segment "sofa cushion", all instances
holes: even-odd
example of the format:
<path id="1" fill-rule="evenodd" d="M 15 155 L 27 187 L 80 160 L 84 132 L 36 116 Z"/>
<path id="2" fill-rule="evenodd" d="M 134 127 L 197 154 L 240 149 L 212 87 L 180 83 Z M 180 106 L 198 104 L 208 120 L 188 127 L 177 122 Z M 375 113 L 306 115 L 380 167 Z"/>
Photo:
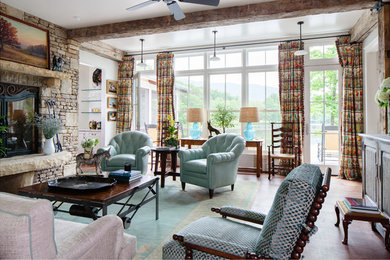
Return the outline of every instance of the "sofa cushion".
<path id="1" fill-rule="evenodd" d="M 134 167 L 136 167 L 136 165 L 135 154 L 119 154 L 114 156 L 113 157 L 112 155 L 111 160 L 107 160 L 107 167 L 114 167 L 119 165 L 123 165 L 128 162 Z"/>
<path id="2" fill-rule="evenodd" d="M 191 160 L 183 163 L 182 168 L 188 171 L 207 174 L 207 159 L 198 159 L 196 160 Z"/>
<path id="3" fill-rule="evenodd" d="M 257 253 L 267 257 L 279 259 L 288 259 L 299 236 L 303 225 L 305 222 L 314 199 L 322 183 L 322 174 L 318 166 L 303 164 L 290 172 L 280 186 L 276 194 L 271 208 L 264 221 L 263 228 L 257 240 Z"/>

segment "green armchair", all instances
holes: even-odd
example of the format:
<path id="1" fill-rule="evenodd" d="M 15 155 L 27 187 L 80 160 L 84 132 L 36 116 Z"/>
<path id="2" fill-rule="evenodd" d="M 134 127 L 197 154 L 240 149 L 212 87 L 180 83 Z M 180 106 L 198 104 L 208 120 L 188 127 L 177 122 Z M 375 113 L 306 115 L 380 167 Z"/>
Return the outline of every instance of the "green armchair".
<path id="1" fill-rule="evenodd" d="M 185 227 L 163 246 L 162 253 L 163 259 L 282 259 L 300 259 L 304 248 L 312 234 L 318 230 L 315 224 L 330 184 L 331 170 L 327 168 L 324 178 L 318 166 L 304 164 L 291 171 L 281 184 L 275 196 L 271 209 L 267 215 L 254 211 L 231 207 L 212 208 L 213 211 L 222 215 L 222 217 L 203 217 Z M 240 219 L 240 222 L 231 220 L 230 218 Z M 251 223 L 247 225 L 243 220 Z M 263 225 L 259 226 L 253 224 Z"/>
<path id="2" fill-rule="evenodd" d="M 240 136 L 233 134 L 221 134 L 210 139 L 204 143 L 200 149 L 183 150 L 179 151 L 180 165 L 181 170 L 180 177 L 182 184 L 182 189 L 185 190 L 185 184 L 188 183 L 204 187 L 209 189 L 209 195 L 212 199 L 215 188 L 231 185 L 231 189 L 233 190 L 237 175 L 239 158 L 245 147 L 245 140 Z"/>
<path id="3" fill-rule="evenodd" d="M 132 169 L 141 171 L 144 175 L 147 171 L 147 167 L 150 150 L 152 146 L 152 140 L 147 134 L 137 131 L 130 131 L 121 133 L 112 138 L 108 146 L 98 149 L 97 153 L 110 149 L 111 160 L 104 158 L 101 163 L 101 167 L 102 171 L 113 171 L 124 168 L 124 164 L 128 162 L 132 164 Z"/>

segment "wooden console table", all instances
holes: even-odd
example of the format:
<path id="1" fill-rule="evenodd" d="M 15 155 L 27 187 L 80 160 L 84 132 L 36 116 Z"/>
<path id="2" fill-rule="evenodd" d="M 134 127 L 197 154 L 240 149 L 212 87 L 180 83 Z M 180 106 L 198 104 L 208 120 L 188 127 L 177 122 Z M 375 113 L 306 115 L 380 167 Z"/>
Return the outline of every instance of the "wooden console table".
<path id="1" fill-rule="evenodd" d="M 256 167 L 254 168 L 239 168 L 240 171 L 245 171 L 256 172 L 256 176 L 260 178 L 260 174 L 262 171 L 262 148 L 263 140 L 253 140 L 251 141 L 246 141 L 246 147 L 255 147 L 256 149 Z M 208 139 L 200 139 L 182 138 L 184 139 L 180 139 L 180 143 L 183 148 L 186 144 L 188 147 L 190 150 L 192 145 L 200 145 L 204 144 L 207 140 Z"/>

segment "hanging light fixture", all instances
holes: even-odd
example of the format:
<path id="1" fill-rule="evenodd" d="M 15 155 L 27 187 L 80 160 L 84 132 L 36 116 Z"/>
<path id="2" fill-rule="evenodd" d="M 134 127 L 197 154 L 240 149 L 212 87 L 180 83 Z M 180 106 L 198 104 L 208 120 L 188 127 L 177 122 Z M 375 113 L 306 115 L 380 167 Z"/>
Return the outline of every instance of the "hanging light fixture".
<path id="1" fill-rule="evenodd" d="M 300 21 L 297 23 L 300 27 L 300 37 L 299 50 L 294 53 L 295 56 L 302 56 L 308 54 L 308 52 L 307 51 L 303 49 L 302 40 L 302 24 L 304 24 L 304 22 L 302 21 Z"/>
<path id="2" fill-rule="evenodd" d="M 214 52 L 213 57 L 210 58 L 210 61 L 219 61 L 220 59 L 220 58 L 216 56 L 216 35 L 217 31 L 215 31 L 217 30 L 213 31 L 214 37 L 214 48 L 213 46 Z"/>
<path id="3" fill-rule="evenodd" d="M 148 64 L 144 63 L 143 54 L 143 45 L 144 39 L 140 39 L 141 43 L 141 59 L 140 63 L 137 64 L 137 66 L 144 67 L 148 66 L 146 65 Z"/>

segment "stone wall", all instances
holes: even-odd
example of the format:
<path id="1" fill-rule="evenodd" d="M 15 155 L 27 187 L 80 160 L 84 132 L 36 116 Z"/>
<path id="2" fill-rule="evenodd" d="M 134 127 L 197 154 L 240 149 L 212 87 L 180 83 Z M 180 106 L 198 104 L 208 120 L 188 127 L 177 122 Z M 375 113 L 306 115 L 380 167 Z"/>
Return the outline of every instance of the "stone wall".
<path id="1" fill-rule="evenodd" d="M 56 102 L 56 113 L 62 121 L 64 125 L 64 129 L 60 133 L 60 137 L 63 148 L 73 154 L 74 158 L 77 152 L 78 142 L 78 99 L 79 63 L 79 42 L 67 39 L 67 35 L 65 29 L 49 22 L 9 6 L 0 2 L 0 11 L 8 15 L 15 17 L 24 21 L 35 25 L 41 28 L 49 30 L 50 38 L 50 60 L 55 55 L 62 58 L 64 63 L 63 68 L 63 72 L 70 75 L 70 80 L 65 79 L 58 82 L 60 83 L 48 86 L 47 82 L 43 77 L 8 71 L 0 71 L 0 81 L 5 82 L 40 87 L 40 114 L 47 114 L 47 110 L 46 101 L 53 98 Z"/>

